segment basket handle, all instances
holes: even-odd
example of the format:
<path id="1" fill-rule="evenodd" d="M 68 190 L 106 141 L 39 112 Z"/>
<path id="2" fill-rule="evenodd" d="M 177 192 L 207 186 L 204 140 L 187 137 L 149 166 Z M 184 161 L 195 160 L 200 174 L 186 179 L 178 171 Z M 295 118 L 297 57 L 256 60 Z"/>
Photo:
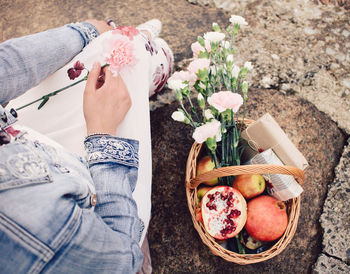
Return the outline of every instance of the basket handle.
<path id="1" fill-rule="evenodd" d="M 258 165 L 248 165 L 234 166 L 224 167 L 212 170 L 204 173 L 186 182 L 186 186 L 190 189 L 194 189 L 202 182 L 218 177 L 222 177 L 235 175 L 250 174 L 284 174 L 293 176 L 300 185 L 302 185 L 304 180 L 304 173 L 301 169 L 291 166 L 271 165 L 267 164 L 263 165 L 262 163 Z"/>

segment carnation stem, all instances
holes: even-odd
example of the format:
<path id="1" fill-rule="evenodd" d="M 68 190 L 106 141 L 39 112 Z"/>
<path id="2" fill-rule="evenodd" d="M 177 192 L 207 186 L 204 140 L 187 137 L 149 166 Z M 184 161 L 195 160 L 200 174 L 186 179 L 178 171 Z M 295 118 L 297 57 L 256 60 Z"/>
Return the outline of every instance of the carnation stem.
<path id="1" fill-rule="evenodd" d="M 51 97 L 56 95 L 62 91 L 78 84 L 81 82 L 86 81 L 88 77 L 89 72 L 90 71 L 85 68 L 83 69 L 87 71 L 87 75 L 81 79 L 74 83 L 47 94 L 31 102 L 20 107 L 16 109 L 17 111 L 22 109 L 33 104 L 37 102 L 41 101 L 43 102 L 39 105 L 38 109 L 41 109 L 46 103 L 49 99 Z M 105 65 L 101 66 L 101 70 L 107 66 L 109 66 L 109 64 L 103 64 Z"/>
<path id="2" fill-rule="evenodd" d="M 196 118 L 198 123 L 200 123 L 200 120 L 195 108 L 194 107 L 192 101 L 190 97 L 190 95 L 187 95 L 188 100 L 190 104 L 192 112 L 193 112 Z"/>
<path id="3" fill-rule="evenodd" d="M 212 155 L 212 159 L 214 159 L 215 167 L 215 168 L 219 168 L 219 163 L 217 158 L 216 153 L 217 152 L 213 151 L 210 150 Z"/>
<path id="4" fill-rule="evenodd" d="M 190 121 L 190 122 L 192 126 L 192 127 L 196 128 L 195 124 L 191 116 L 187 111 L 184 106 L 182 101 L 180 101 L 180 103 L 181 107 Z"/>
<path id="5" fill-rule="evenodd" d="M 44 105 L 47 102 L 49 98 L 56 95 L 62 91 L 78 84 L 83 81 L 87 80 L 87 74 L 85 77 L 74 83 L 62 88 L 47 94 L 31 102 L 16 109 L 17 111 L 22 109 L 33 104 L 42 100 L 45 103 L 43 104 L 40 104 L 38 108 L 39 109 L 44 106 Z"/>

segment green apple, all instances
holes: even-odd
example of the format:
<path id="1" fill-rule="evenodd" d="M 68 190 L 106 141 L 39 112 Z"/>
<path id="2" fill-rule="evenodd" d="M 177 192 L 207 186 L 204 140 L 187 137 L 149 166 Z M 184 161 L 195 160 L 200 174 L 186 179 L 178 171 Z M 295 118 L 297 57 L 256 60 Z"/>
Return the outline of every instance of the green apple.
<path id="1" fill-rule="evenodd" d="M 212 170 L 215 169 L 215 165 L 214 161 L 211 160 L 210 156 L 205 156 L 199 160 L 197 164 L 196 175 L 197 176 L 198 176 L 204 173 Z M 215 178 L 204 182 L 203 183 L 207 185 L 213 186 L 218 184 L 218 178 Z"/>
<path id="2" fill-rule="evenodd" d="M 250 199 L 259 195 L 264 192 L 265 186 L 265 180 L 263 176 L 259 174 L 249 175 L 251 174 L 247 175 L 237 175 L 234 181 L 232 186 L 236 189 L 240 191 L 244 198 L 249 199 Z"/>

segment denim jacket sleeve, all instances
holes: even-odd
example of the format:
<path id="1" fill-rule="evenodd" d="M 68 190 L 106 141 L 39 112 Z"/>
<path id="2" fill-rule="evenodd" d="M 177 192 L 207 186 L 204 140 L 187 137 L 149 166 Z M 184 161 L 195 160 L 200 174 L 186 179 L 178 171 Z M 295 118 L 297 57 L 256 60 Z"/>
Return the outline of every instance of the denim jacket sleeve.
<path id="1" fill-rule="evenodd" d="M 0 44 L 0 104 L 7 102 L 19 96 L 31 88 L 38 84 L 48 76 L 69 62 L 75 56 L 93 39 L 99 35 L 98 31 L 92 24 L 85 23 L 74 23 L 58 28 L 18 38 L 8 40 Z"/>
<path id="2" fill-rule="evenodd" d="M 138 141 L 134 140 L 119 138 L 108 135 L 94 135 L 86 138 L 85 142 L 85 146 L 88 156 L 87 160 L 89 165 L 91 175 L 95 185 L 98 202 L 95 208 L 95 212 L 100 215 L 104 222 L 112 229 L 129 235 L 131 239 L 138 242 L 141 234 L 141 224 L 137 214 L 137 207 L 132 195 L 132 193 L 136 185 L 138 170 Z"/>

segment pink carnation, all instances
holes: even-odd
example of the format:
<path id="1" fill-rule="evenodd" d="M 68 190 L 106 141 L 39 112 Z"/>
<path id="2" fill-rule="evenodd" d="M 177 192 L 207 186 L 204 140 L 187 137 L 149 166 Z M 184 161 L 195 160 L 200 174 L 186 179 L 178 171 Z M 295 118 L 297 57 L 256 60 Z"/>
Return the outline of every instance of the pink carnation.
<path id="1" fill-rule="evenodd" d="M 196 59 L 191 62 L 188 67 L 188 71 L 193 72 L 191 73 L 196 73 L 201 69 L 209 69 L 210 65 L 210 61 L 211 60 L 202 58 L 200 59 Z"/>
<path id="2" fill-rule="evenodd" d="M 125 36 L 126 36 L 131 40 L 133 40 L 134 36 L 138 35 L 139 34 L 139 30 L 131 26 L 120 26 L 118 27 L 111 32 L 114 34 L 119 34 Z"/>
<path id="3" fill-rule="evenodd" d="M 243 103 L 243 99 L 241 95 L 230 91 L 219 91 L 221 92 L 214 93 L 212 96 L 208 97 L 208 103 L 217 109 L 220 113 L 226 110 L 227 109 L 231 109 L 235 114 L 239 109 L 240 107 Z"/>
<path id="4" fill-rule="evenodd" d="M 104 48 L 104 53 L 105 61 L 109 64 L 109 68 L 113 75 L 117 76 L 122 69 L 132 65 L 135 61 L 134 52 L 133 46 L 129 40 L 121 38 L 115 38 L 111 37 L 113 38 L 105 41 Z"/>
<path id="5" fill-rule="evenodd" d="M 213 138 L 215 135 L 217 143 L 218 142 L 221 141 L 221 123 L 217 120 L 213 120 L 201 126 L 196 128 L 192 136 L 195 140 L 197 143 L 201 143 L 205 142 L 208 138 Z"/>
<path id="6" fill-rule="evenodd" d="M 173 74 L 169 79 L 175 80 L 188 81 L 190 87 L 193 87 L 197 78 L 195 74 L 191 72 L 187 71 L 178 71 L 174 73 Z"/>
<path id="7" fill-rule="evenodd" d="M 198 58 L 198 56 L 200 52 L 204 52 L 206 51 L 210 53 L 211 52 L 211 48 L 210 43 L 209 41 L 205 40 L 205 49 L 198 43 L 200 42 L 196 42 L 191 44 L 191 48 L 193 53 L 194 58 Z"/>

